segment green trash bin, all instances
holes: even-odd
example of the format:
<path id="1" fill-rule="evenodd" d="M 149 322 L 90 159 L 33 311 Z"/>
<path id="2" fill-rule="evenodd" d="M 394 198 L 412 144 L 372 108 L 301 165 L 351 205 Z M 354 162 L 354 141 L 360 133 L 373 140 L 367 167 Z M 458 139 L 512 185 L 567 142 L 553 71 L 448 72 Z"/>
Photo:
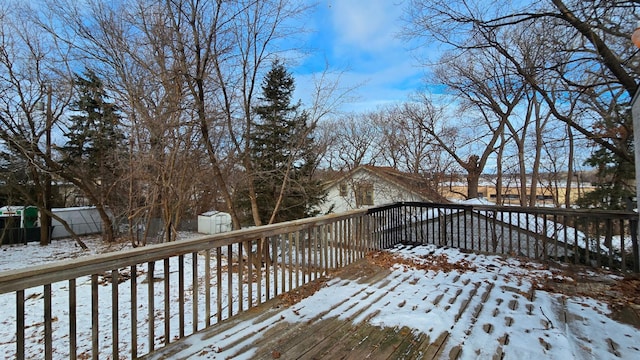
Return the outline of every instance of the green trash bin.
<path id="1" fill-rule="evenodd" d="M 37 207 L 33 206 L 29 206 L 24 208 L 23 223 L 23 227 L 26 228 L 34 228 L 37 226 L 38 218 L 38 211 Z"/>

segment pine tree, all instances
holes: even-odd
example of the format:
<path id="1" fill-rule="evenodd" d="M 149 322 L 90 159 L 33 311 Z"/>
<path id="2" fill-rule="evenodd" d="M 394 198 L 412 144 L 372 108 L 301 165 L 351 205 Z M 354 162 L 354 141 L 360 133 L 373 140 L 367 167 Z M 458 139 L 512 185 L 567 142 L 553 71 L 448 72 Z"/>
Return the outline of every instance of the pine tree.
<path id="1" fill-rule="evenodd" d="M 103 83 L 93 71 L 87 70 L 82 76 L 76 75 L 75 85 L 78 89 L 78 99 L 72 103 L 72 109 L 75 113 L 70 118 L 68 130 L 65 134 L 67 141 L 65 145 L 59 149 L 62 156 L 61 162 L 65 165 L 65 171 L 78 180 L 81 189 L 89 199 L 93 199 L 102 219 L 105 232 L 103 236 L 106 241 L 112 241 L 114 237 L 111 221 L 106 208 L 115 208 L 122 200 L 118 187 L 123 174 L 121 166 L 121 160 L 126 151 L 123 145 L 124 136 L 118 107 L 114 104 L 107 101 L 108 97 Z"/>
<path id="2" fill-rule="evenodd" d="M 100 178 L 107 179 L 112 174 L 115 166 L 113 156 L 121 149 L 124 136 L 120 127 L 121 119 L 116 105 L 108 102 L 103 83 L 92 70 L 87 70 L 83 77 L 76 75 L 75 83 L 79 90 L 79 99 L 73 103 L 73 110 L 79 113 L 70 117 L 70 125 L 66 134 L 68 141 L 61 150 L 64 155 L 63 162 L 68 165 L 80 167 L 98 174 Z"/>
<path id="3" fill-rule="evenodd" d="M 254 108 L 256 116 L 253 122 L 253 131 L 250 137 L 251 158 L 255 175 L 255 189 L 260 216 L 263 223 L 268 223 L 275 211 L 275 223 L 314 215 L 312 208 L 323 200 L 324 193 L 320 182 L 312 177 L 318 162 L 316 155 L 307 112 L 301 109 L 301 103 L 291 103 L 295 87 L 294 79 L 281 62 L 275 59 L 271 69 L 263 80 L 262 87 L 261 104 Z M 276 205 L 280 197 L 281 202 L 277 210 Z"/>
<path id="4" fill-rule="evenodd" d="M 593 183 L 595 190 L 585 194 L 577 201 L 577 205 L 584 207 L 592 207 L 609 210 L 619 210 L 626 209 L 630 198 L 636 194 L 634 185 L 635 175 L 634 164 L 602 147 L 593 152 L 591 156 L 584 163 L 596 168 L 597 182 Z M 608 139 L 621 149 L 626 149 L 629 154 L 633 154 L 633 141 L 630 108 L 617 110 L 613 116 L 604 118 L 599 124 L 599 135 Z"/>

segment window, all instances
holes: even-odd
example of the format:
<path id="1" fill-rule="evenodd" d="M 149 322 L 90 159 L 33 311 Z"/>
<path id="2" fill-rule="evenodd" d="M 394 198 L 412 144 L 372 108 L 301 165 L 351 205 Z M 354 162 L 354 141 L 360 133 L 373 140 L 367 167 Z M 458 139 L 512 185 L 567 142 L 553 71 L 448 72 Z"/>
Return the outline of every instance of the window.
<path id="1" fill-rule="evenodd" d="M 340 196 L 345 197 L 346 197 L 348 192 L 348 188 L 346 183 L 341 183 L 339 187 L 339 192 Z"/>
<path id="2" fill-rule="evenodd" d="M 356 207 L 365 206 L 370 206 L 374 205 L 373 192 L 373 183 L 361 183 L 356 186 Z"/>

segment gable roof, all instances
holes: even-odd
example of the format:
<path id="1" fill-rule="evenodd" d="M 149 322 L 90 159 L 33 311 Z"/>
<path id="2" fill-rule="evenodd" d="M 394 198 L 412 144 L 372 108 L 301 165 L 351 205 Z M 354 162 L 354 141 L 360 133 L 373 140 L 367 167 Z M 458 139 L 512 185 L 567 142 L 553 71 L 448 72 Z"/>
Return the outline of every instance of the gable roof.
<path id="1" fill-rule="evenodd" d="M 448 203 L 449 201 L 432 188 L 428 181 L 416 174 L 402 172 L 392 167 L 380 167 L 369 165 L 361 165 L 348 172 L 342 176 L 330 182 L 327 186 L 332 186 L 352 177 L 355 173 L 362 172 L 366 172 L 398 187 L 406 191 L 417 195 L 425 201 L 436 202 L 442 203 L 443 202 Z"/>

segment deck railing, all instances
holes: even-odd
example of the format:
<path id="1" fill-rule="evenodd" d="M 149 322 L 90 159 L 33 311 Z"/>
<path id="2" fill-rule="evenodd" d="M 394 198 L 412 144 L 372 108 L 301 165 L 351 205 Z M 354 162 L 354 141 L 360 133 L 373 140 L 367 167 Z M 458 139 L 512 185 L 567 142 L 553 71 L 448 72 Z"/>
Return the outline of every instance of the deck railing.
<path id="1" fill-rule="evenodd" d="M 521 256 L 542 261 L 553 261 L 607 268 L 618 271 L 640 272 L 638 244 L 638 214 L 634 212 L 589 210 L 572 210 L 553 208 L 533 208 L 506 206 L 413 203 L 400 203 L 369 210 L 374 220 L 374 241 L 386 248 L 398 243 L 416 243 L 446 246 L 477 252 Z"/>
<path id="2" fill-rule="evenodd" d="M 318 278 L 331 270 L 343 267 L 364 257 L 368 250 L 390 247 L 400 243 L 433 244 L 480 252 L 524 256 L 544 261 L 557 261 L 607 267 L 617 270 L 639 272 L 637 229 L 639 216 L 634 213 L 446 204 L 399 203 L 387 206 L 283 223 L 94 256 L 0 273 L 0 300 L 4 307 L 0 335 L 15 332 L 15 337 L 0 340 L 0 351 L 9 358 L 71 358 L 136 358 L 230 317 Z"/>
<path id="3" fill-rule="evenodd" d="M 0 351 L 9 358 L 78 359 L 135 358 L 230 317 L 318 278 L 330 270 L 343 267 L 363 257 L 373 246 L 368 235 L 370 231 L 366 209 L 347 213 L 301 220 L 133 249 L 0 273 L 0 299 L 15 294 L 14 300 L 2 311 L 3 317 L 0 327 L 0 335 L 15 332 L 15 338 L 0 339 Z"/>

